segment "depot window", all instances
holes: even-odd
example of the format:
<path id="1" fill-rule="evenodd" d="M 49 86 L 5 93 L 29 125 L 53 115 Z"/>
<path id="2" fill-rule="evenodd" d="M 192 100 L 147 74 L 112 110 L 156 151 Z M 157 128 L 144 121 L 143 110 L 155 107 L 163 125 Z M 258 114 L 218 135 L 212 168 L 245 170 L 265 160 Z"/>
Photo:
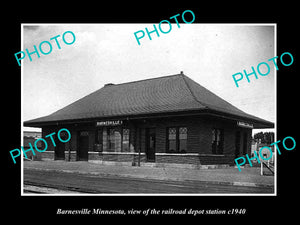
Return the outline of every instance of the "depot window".
<path id="1" fill-rule="evenodd" d="M 101 143 L 102 141 L 102 151 L 107 152 L 129 152 L 130 150 L 130 144 L 129 140 L 130 136 L 130 129 L 126 128 L 116 127 L 104 127 L 102 130 L 102 134 L 101 136 L 101 131 L 98 130 L 98 142 Z"/>
<path id="2" fill-rule="evenodd" d="M 223 154 L 224 137 L 224 133 L 223 129 L 219 129 L 215 128 L 213 129 L 212 130 L 212 146 L 211 144 L 212 150 L 212 154 Z"/>
<path id="3" fill-rule="evenodd" d="M 188 131 L 187 127 L 169 127 L 171 128 L 167 128 L 167 148 L 166 152 L 169 153 L 183 153 L 187 152 L 187 131 Z"/>

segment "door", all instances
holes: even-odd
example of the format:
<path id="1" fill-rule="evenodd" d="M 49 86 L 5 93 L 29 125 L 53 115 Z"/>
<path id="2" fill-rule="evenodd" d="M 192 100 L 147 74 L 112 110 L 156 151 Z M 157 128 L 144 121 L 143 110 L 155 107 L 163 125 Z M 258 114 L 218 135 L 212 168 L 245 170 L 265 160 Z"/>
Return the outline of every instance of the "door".
<path id="1" fill-rule="evenodd" d="M 240 131 L 236 131 L 235 140 L 235 158 L 239 157 L 240 155 L 240 147 L 241 137 L 241 133 Z"/>
<path id="2" fill-rule="evenodd" d="M 59 138 L 56 138 L 56 142 L 54 143 L 56 143 L 55 152 L 55 158 L 53 159 L 58 160 L 65 160 L 65 143 L 62 142 L 57 139 Z"/>
<path id="3" fill-rule="evenodd" d="M 243 155 L 247 154 L 248 150 L 247 152 L 248 148 L 248 143 L 247 132 L 244 132 L 243 137 Z"/>
<path id="4" fill-rule="evenodd" d="M 155 128 L 147 128 L 146 131 L 146 156 L 147 162 L 155 162 L 155 151 L 156 137 Z"/>
<path id="5" fill-rule="evenodd" d="M 89 140 L 89 135 L 88 131 L 80 131 L 78 135 L 78 141 L 77 156 L 77 160 L 80 161 L 87 161 L 88 159 Z"/>
<path id="6" fill-rule="evenodd" d="M 57 160 L 65 160 L 65 152 L 67 149 L 66 150 L 67 143 L 61 142 L 58 138 L 58 136 L 55 136 L 55 144 L 56 142 L 55 151 L 55 155 L 54 159 Z M 67 140 L 67 136 L 68 136 L 67 132 L 63 131 L 60 134 L 61 139 L 63 140 Z"/>

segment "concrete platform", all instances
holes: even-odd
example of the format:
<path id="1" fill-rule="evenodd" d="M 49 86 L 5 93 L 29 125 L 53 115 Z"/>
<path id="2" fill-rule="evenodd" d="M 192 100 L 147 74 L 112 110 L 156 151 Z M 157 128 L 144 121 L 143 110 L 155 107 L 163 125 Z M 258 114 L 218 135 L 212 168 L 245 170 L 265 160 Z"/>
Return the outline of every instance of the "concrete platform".
<path id="1" fill-rule="evenodd" d="M 274 187 L 275 176 L 260 176 L 260 168 L 244 168 L 240 173 L 237 168 L 224 166 L 224 168 L 220 168 L 208 167 L 204 169 L 178 168 L 179 167 L 158 167 L 151 165 L 145 165 L 140 167 L 136 166 L 120 165 L 121 164 L 113 165 L 107 165 L 83 161 L 72 162 L 60 161 L 23 161 L 23 167 L 38 170 L 57 171 L 61 171 L 69 173 L 74 173 L 89 174 L 105 176 L 115 176 L 137 178 L 180 181 L 198 181 L 209 182 L 232 185 L 249 186 L 265 186 Z"/>

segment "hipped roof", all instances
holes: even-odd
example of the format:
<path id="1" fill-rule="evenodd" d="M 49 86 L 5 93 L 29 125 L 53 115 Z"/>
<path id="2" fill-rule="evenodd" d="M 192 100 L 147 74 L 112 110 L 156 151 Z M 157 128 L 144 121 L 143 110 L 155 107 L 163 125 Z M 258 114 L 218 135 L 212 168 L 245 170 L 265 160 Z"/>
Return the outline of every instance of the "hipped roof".
<path id="1" fill-rule="evenodd" d="M 270 122 L 246 113 L 227 102 L 185 75 L 181 73 L 176 75 L 167 76 L 120 84 L 114 84 L 106 85 L 102 88 L 47 116 L 23 122 L 25 126 L 42 127 L 42 126 L 66 122 L 91 120 L 96 119 L 124 117 L 131 118 L 144 115 L 148 116 L 161 114 L 190 112 L 199 113 L 205 113 L 213 115 L 220 116 L 231 119 L 240 120 L 253 123 L 255 128 L 271 128 L 275 125 Z"/>

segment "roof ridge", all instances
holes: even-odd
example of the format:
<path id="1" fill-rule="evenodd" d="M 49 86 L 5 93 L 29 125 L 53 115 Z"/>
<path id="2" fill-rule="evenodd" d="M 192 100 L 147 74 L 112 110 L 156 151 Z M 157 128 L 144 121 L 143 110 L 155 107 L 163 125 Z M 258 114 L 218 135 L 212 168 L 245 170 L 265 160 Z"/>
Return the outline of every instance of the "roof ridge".
<path id="1" fill-rule="evenodd" d="M 135 83 L 146 81 L 157 79 L 168 78 L 174 76 L 179 76 L 183 74 L 172 74 L 174 75 L 170 75 L 157 77 L 144 79 L 135 81 L 131 81 L 117 84 L 114 84 L 107 87 L 112 87 L 118 85 L 122 85 L 126 84 Z"/>
<path id="2" fill-rule="evenodd" d="M 184 81 L 187 87 L 195 101 L 196 101 L 202 105 L 206 107 L 204 108 L 209 108 L 206 103 L 205 105 L 202 101 L 198 100 L 196 96 L 192 90 L 190 86 L 186 80 L 185 77 L 189 78 L 190 80 L 190 78 L 183 74 L 180 74 Z"/>
<path id="3" fill-rule="evenodd" d="M 224 99 L 220 97 L 203 86 L 193 80 L 187 76 L 186 75 L 184 79 L 192 94 L 196 101 L 197 101 L 201 104 L 205 106 L 206 108 L 211 110 L 215 110 L 215 108 L 224 110 L 224 108 L 217 105 L 208 103 L 204 103 L 198 99 L 194 93 L 192 88 L 190 86 L 186 80 L 186 79 L 187 78 L 195 83 L 199 86 L 200 86 L 206 90 L 207 92 L 211 93 L 211 94 L 219 99 L 220 99 L 225 103 L 229 105 L 235 109 L 232 110 L 231 108 L 230 111 L 234 111 L 236 110 L 246 114 L 248 114 L 244 112 L 244 111 L 238 108 L 229 102 Z M 227 108 L 226 110 L 228 110 Z"/>

